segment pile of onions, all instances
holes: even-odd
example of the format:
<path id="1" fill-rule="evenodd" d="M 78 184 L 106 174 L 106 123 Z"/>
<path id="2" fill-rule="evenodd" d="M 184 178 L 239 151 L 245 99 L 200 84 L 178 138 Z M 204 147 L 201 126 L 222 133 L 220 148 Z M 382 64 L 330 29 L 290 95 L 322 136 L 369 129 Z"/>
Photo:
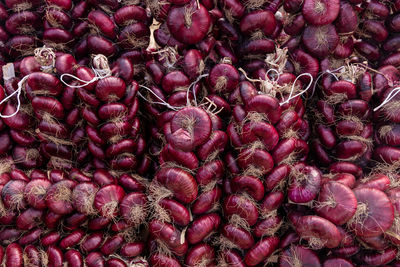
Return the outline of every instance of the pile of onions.
<path id="1" fill-rule="evenodd" d="M 134 174 L 123 174 L 116 176 L 103 169 L 98 169 L 90 174 L 74 169 L 67 173 L 57 170 L 47 172 L 35 171 L 28 176 L 23 171 L 16 169 L 6 174 L 10 180 L 6 181 L 4 174 L 1 189 L 1 215 L 0 220 L 2 225 L 15 225 L 15 227 L 4 227 L 0 232 L 0 243 L 5 246 L 15 241 L 15 246 L 24 248 L 22 252 L 11 250 L 8 260 L 17 262 L 21 256 L 33 260 L 38 256 L 43 263 L 46 259 L 50 262 L 70 262 L 71 258 L 77 258 L 80 267 L 84 260 L 88 266 L 94 266 L 96 261 L 106 262 L 110 255 L 116 253 L 120 255 L 119 260 L 126 265 L 144 254 L 145 247 L 144 238 L 140 233 L 146 218 L 147 198 L 145 192 L 146 179 Z M 63 228 L 62 232 L 57 231 L 59 227 Z M 96 255 L 96 260 L 90 259 Z M 30 254 L 30 248 L 34 254 Z"/>
<path id="2" fill-rule="evenodd" d="M 398 130 L 400 67 L 400 1 L 353 0 L 59 0 L 5 0 L 0 5 L 0 79 L 0 195 L 0 261 L 8 266 L 136 266 L 284 266 L 400 266 L 397 256 L 400 243 L 400 138 Z"/>
<path id="3" fill-rule="evenodd" d="M 280 73 L 278 69 L 274 69 L 276 73 L 267 73 L 267 69 L 261 66 L 253 71 L 254 78 L 249 78 L 246 73 L 242 70 L 246 80 L 239 81 L 239 72 L 231 65 L 223 63 L 215 65 L 211 72 L 217 75 L 208 77 L 220 82 L 225 81 L 226 86 L 221 89 L 223 94 L 227 95 L 233 108 L 232 112 L 233 116 L 232 121 L 228 126 L 228 134 L 232 145 L 234 149 L 226 155 L 225 159 L 232 177 L 226 180 L 225 185 L 226 196 L 223 203 L 225 222 L 220 240 L 221 250 L 221 264 L 235 262 L 242 264 L 240 260 L 243 254 L 245 266 L 252 266 L 277 261 L 273 255 L 279 244 L 278 232 L 283 222 L 282 212 L 278 210 L 285 200 L 286 183 L 289 183 L 288 196 L 289 200 L 296 203 L 305 203 L 314 199 L 318 193 L 321 177 L 319 172 L 314 168 L 303 163 L 307 159 L 308 151 L 307 139 L 309 135 L 308 123 L 302 119 L 305 110 L 301 99 L 298 94 L 302 89 L 302 83 L 291 73 Z M 280 48 L 273 54 L 284 53 Z M 252 71 L 252 66 L 247 66 L 248 71 Z"/>
<path id="4" fill-rule="evenodd" d="M 43 29 L 42 29 L 40 9 L 43 1 L 37 0 L 32 1 L 5 1 L 5 6 L 2 6 L 2 21 L 5 21 L 4 25 L 1 29 L 1 40 L 3 44 L 1 49 L 5 49 L 3 55 L 9 55 L 11 62 L 22 56 L 32 54 L 38 43 L 38 40 L 42 40 Z"/>
<path id="5" fill-rule="evenodd" d="M 337 74 L 327 74 L 323 75 L 321 88 L 318 93 L 320 96 L 315 104 L 314 113 L 315 111 L 314 131 L 317 138 L 313 141 L 312 146 L 316 160 L 320 166 L 328 166 L 331 172 L 347 172 L 359 176 L 361 168 L 367 166 L 372 156 L 373 140 L 373 128 L 371 118 L 372 114 L 369 102 L 371 98 L 371 91 L 366 91 L 364 87 L 371 89 L 371 75 L 366 71 L 364 67 L 354 63 L 342 68 Z"/>
<path id="6" fill-rule="evenodd" d="M 318 0 L 309 0 L 305 1 L 284 1 L 284 12 L 287 12 L 285 17 L 283 29 L 286 34 L 290 36 L 290 39 L 286 41 L 286 45 L 291 49 L 295 50 L 301 42 L 305 49 L 313 56 L 322 60 L 329 55 L 339 59 L 343 59 L 348 57 L 352 54 L 354 45 L 353 36 L 352 36 L 357 29 L 358 25 L 358 15 L 355 10 L 354 3 L 349 3 L 346 1 L 334 0 L 336 1 Z"/>
<path id="7" fill-rule="evenodd" d="M 218 230 L 221 219 L 219 213 L 219 202 L 222 191 L 219 185 L 222 181 L 224 170 L 221 154 L 228 142 L 227 134 L 222 131 L 224 125 L 221 117 L 229 113 L 230 109 L 228 103 L 211 90 L 202 78 L 207 77 L 205 73 L 208 69 L 199 50 L 192 49 L 180 56 L 177 51 L 171 48 L 154 54 L 154 58 L 146 63 L 147 77 L 147 86 L 140 90 L 147 103 L 146 108 L 149 113 L 158 117 L 157 124 L 152 130 L 154 139 L 150 149 L 154 154 L 158 155 L 158 162 L 154 178 L 149 187 L 149 196 L 153 212 L 150 223 L 150 256 L 149 261 L 152 266 L 180 266 L 181 262 L 188 266 L 195 266 L 215 263 L 216 252 L 212 241 L 214 233 Z M 183 64 L 181 69 L 171 70 L 180 60 Z"/>
<path id="8" fill-rule="evenodd" d="M 73 22 L 71 16 L 72 0 L 65 0 L 61 1 L 47 0 L 44 13 L 45 18 L 43 24 L 44 30 L 42 39 L 45 46 L 53 48 L 58 51 L 70 51 L 74 44 L 76 39 L 74 37 L 72 30 Z"/>

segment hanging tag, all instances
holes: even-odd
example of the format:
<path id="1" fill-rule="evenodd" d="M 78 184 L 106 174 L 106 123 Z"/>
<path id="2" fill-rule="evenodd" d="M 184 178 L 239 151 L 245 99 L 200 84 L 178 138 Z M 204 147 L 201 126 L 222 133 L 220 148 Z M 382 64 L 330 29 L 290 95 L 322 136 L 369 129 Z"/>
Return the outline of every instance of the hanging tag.
<path id="1" fill-rule="evenodd" d="M 14 78 L 15 78 L 15 74 L 14 65 L 13 63 L 9 63 L 7 64 L 3 66 L 2 65 L 3 77 L 4 80 L 8 80 Z"/>

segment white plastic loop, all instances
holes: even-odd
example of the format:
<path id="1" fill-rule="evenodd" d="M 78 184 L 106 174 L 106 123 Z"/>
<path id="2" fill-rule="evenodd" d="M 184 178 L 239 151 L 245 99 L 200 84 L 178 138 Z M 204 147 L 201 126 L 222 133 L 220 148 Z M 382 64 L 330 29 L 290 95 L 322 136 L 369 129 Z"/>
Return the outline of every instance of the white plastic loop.
<path id="1" fill-rule="evenodd" d="M 386 98 L 380 105 L 373 109 L 374 112 L 380 109 L 381 108 L 393 99 L 400 91 L 400 87 L 397 87 L 393 89 Z"/>
<path id="2" fill-rule="evenodd" d="M 166 102 L 156 94 L 149 88 L 145 86 L 141 85 L 138 86 L 142 88 L 143 88 L 150 92 L 152 94 L 159 100 L 162 102 L 151 101 L 149 100 L 145 97 L 138 91 L 137 93 L 142 99 L 151 104 L 156 104 L 165 106 L 170 109 L 176 111 L 184 107 L 179 107 L 173 106 Z"/>
<path id="3" fill-rule="evenodd" d="M 66 73 L 61 75 L 60 78 L 61 82 L 65 85 L 72 88 L 81 88 L 86 86 L 92 83 L 110 76 L 112 75 L 110 68 L 108 64 L 108 60 L 104 55 L 100 54 L 97 54 L 93 59 L 92 66 L 93 64 L 92 69 L 95 75 L 90 81 L 83 80 L 73 75 Z M 81 82 L 83 84 L 77 85 L 72 85 L 67 83 L 64 79 L 64 77 L 68 77 L 72 78 L 77 81 Z"/>
<path id="4" fill-rule="evenodd" d="M 333 76 L 336 80 L 337 82 L 339 79 L 335 74 L 334 72 L 336 72 L 346 67 L 344 66 L 342 66 L 338 68 L 333 70 L 329 70 L 329 69 L 320 73 L 315 80 L 315 81 L 312 92 L 310 96 L 310 97 L 314 97 L 313 96 L 315 92 L 316 87 L 320 78 L 325 74 L 329 74 Z"/>
<path id="5" fill-rule="evenodd" d="M 194 99 L 195 104 L 197 107 L 197 100 L 195 90 L 195 85 L 203 78 L 209 76 L 209 74 L 202 74 L 204 75 L 200 75 L 195 81 L 190 84 L 187 90 L 186 97 L 188 107 L 190 105 L 189 96 L 190 88 L 192 88 L 192 91 Z"/>
<path id="6" fill-rule="evenodd" d="M 1 101 L 0 100 L 0 105 L 6 102 L 7 101 L 16 94 L 17 94 L 17 108 L 15 112 L 9 115 L 4 115 L 0 113 L 0 117 L 3 118 L 9 118 L 14 116 L 19 112 L 21 104 L 20 96 L 22 91 L 22 87 L 26 80 L 28 79 L 29 75 L 27 75 L 21 79 L 18 83 L 18 87 L 16 91 L 15 91 L 11 94 L 5 98 Z"/>
<path id="7" fill-rule="evenodd" d="M 285 101 L 280 103 L 280 107 L 281 106 L 285 104 L 288 103 L 293 99 L 304 94 L 304 93 L 308 91 L 308 90 L 311 86 L 313 82 L 313 76 L 309 73 L 304 73 L 298 76 L 297 77 L 293 83 L 291 89 L 289 96 Z M 293 96 L 294 89 L 296 85 L 297 80 L 303 76 L 308 76 L 310 79 L 310 81 L 305 89 L 301 91 L 295 95 Z"/>
<path id="8" fill-rule="evenodd" d="M 272 68 L 268 70 L 265 75 L 265 80 L 277 81 L 279 80 L 281 73 L 277 70 Z M 273 79 L 271 80 L 268 75 L 271 73 L 269 72 L 275 72 L 277 76 L 278 77 L 273 77 Z"/>

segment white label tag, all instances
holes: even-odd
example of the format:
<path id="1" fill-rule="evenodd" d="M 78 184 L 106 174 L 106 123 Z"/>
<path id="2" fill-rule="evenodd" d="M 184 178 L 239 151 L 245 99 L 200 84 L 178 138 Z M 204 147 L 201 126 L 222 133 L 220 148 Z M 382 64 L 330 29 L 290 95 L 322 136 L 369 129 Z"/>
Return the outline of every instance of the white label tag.
<path id="1" fill-rule="evenodd" d="M 8 80 L 14 78 L 15 76 L 15 72 L 13 63 L 9 63 L 3 66 L 2 65 L 3 77 L 4 80 Z"/>

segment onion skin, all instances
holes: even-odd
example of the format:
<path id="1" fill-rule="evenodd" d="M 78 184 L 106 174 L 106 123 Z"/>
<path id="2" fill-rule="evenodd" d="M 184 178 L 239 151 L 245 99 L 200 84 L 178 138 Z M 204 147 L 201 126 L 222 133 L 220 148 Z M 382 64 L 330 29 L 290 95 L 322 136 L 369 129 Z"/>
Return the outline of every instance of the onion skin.
<path id="1" fill-rule="evenodd" d="M 174 38 L 183 43 L 188 44 L 193 44 L 197 43 L 202 40 L 205 36 L 211 25 L 211 19 L 206 8 L 200 4 L 199 8 L 195 7 L 195 3 L 190 3 L 185 6 L 178 6 L 172 7 L 168 14 L 167 18 L 167 22 L 168 28 Z M 193 14 L 191 16 L 191 21 L 190 25 L 185 25 L 185 8 L 190 8 L 194 10 Z"/>
<path id="2" fill-rule="evenodd" d="M 100 250 L 103 254 L 107 256 L 111 254 L 116 252 L 124 242 L 124 238 L 121 236 L 116 235 L 107 239 L 104 243 L 100 249 Z"/>
<path id="3" fill-rule="evenodd" d="M 160 206 L 169 213 L 169 215 L 174 222 L 174 224 L 181 226 L 185 226 L 189 224 L 190 220 L 190 215 L 188 210 L 185 206 L 178 202 L 172 199 L 162 199 L 159 203 Z"/>
<path id="4" fill-rule="evenodd" d="M 223 162 L 219 160 L 215 160 L 207 163 L 204 163 L 197 171 L 196 177 L 195 177 L 198 184 L 201 185 L 206 185 L 213 181 L 214 179 L 218 179 L 222 178 L 224 170 Z"/>
<path id="5" fill-rule="evenodd" d="M 149 229 L 150 235 L 155 238 L 160 240 L 162 242 L 174 253 L 179 256 L 183 255 L 187 252 L 188 246 L 186 238 L 182 244 L 180 236 L 181 235 L 180 231 L 176 229 L 173 225 L 156 220 L 150 221 Z"/>
<path id="6" fill-rule="evenodd" d="M 317 208 L 317 213 L 321 216 L 329 220 L 337 225 L 341 225 L 347 222 L 355 213 L 357 209 L 357 200 L 351 189 L 344 185 L 337 182 L 328 182 L 322 186 L 318 200 L 322 208 Z M 328 204 L 330 203 L 326 201 L 334 201 L 334 203 Z M 328 205 L 335 205 L 332 207 Z"/>
<path id="7" fill-rule="evenodd" d="M 10 180 L 9 182 L 5 184 L 1 191 L 1 196 L 4 203 L 7 208 L 16 209 L 21 209 L 21 210 L 25 208 L 27 203 L 23 197 L 23 193 L 27 183 L 25 181 L 17 180 Z M 17 196 L 17 195 L 22 197 L 21 198 L 16 200 L 14 199 L 13 201 L 13 197 Z"/>
<path id="8" fill-rule="evenodd" d="M 319 58 L 324 58 L 328 55 L 330 51 L 334 50 L 337 46 L 339 42 L 339 36 L 337 35 L 335 27 L 332 25 L 326 25 L 324 26 L 307 26 L 303 34 L 303 43 L 306 47 L 308 51 L 309 51 L 315 56 Z M 321 42 L 320 38 L 321 35 L 325 35 L 324 41 Z"/>
<path id="9" fill-rule="evenodd" d="M 78 228 L 87 221 L 87 216 L 84 214 L 76 213 L 66 219 L 66 228 L 71 231 L 74 230 L 75 230 Z"/>
<path id="10" fill-rule="evenodd" d="M 370 176 L 367 181 L 364 181 L 357 183 L 356 187 L 358 188 L 363 187 L 374 188 L 385 192 L 386 191 L 390 188 L 391 181 L 390 181 L 389 177 L 383 174 L 377 174 Z"/>
<path id="11" fill-rule="evenodd" d="M 389 248 L 377 253 L 379 252 L 374 252 L 364 253 L 360 256 L 362 260 L 366 264 L 370 266 L 379 266 L 387 264 L 394 260 L 396 256 L 397 250 L 396 248 Z"/>
<path id="12" fill-rule="evenodd" d="M 11 243 L 13 244 L 8 245 L 5 251 L 5 263 L 7 266 L 16 267 L 22 267 L 23 265 L 23 252 L 21 246 L 16 243 Z"/>
<path id="13" fill-rule="evenodd" d="M 61 235 L 59 233 L 55 232 L 50 232 L 42 237 L 41 242 L 42 246 L 46 246 L 45 247 L 52 245 L 55 245 L 61 239 Z"/>
<path id="14" fill-rule="evenodd" d="M 256 207 L 255 204 L 245 197 L 241 195 L 229 195 L 224 201 L 223 206 L 224 214 L 226 217 L 230 217 L 231 215 L 236 214 L 243 218 L 245 220 L 246 220 L 249 225 L 252 226 L 257 222 L 258 216 L 258 212 Z"/>
<path id="15" fill-rule="evenodd" d="M 240 22 L 240 28 L 241 32 L 245 34 L 249 34 L 259 29 L 267 36 L 271 35 L 275 29 L 276 25 L 276 20 L 271 11 L 254 11 L 250 13 L 249 13 L 242 18 Z"/>
<path id="16" fill-rule="evenodd" d="M 48 247 L 46 252 L 48 257 L 49 265 L 52 266 L 62 266 L 63 262 L 63 255 L 62 251 L 58 248 L 54 246 L 49 246 L 51 247 Z"/>
<path id="17" fill-rule="evenodd" d="M 337 0 L 333 1 L 322 1 L 306 0 L 303 5 L 302 13 L 308 23 L 315 25 L 325 25 L 331 23 L 335 20 L 339 13 L 340 7 L 340 1 Z M 315 9 L 317 9 L 317 2 L 323 4 L 322 12 L 318 13 Z"/>
<path id="18" fill-rule="evenodd" d="M 97 27 L 98 27 L 102 34 L 112 39 L 116 37 L 116 35 L 114 29 L 114 24 L 110 18 L 103 12 L 98 10 L 93 10 L 95 11 L 91 11 L 88 15 L 88 18 L 89 22 L 93 24 Z"/>
<path id="19" fill-rule="evenodd" d="M 145 244 L 141 242 L 135 242 L 133 243 L 125 243 L 121 248 L 120 252 L 123 257 L 135 257 L 140 255 L 144 252 L 145 248 Z"/>
<path id="20" fill-rule="evenodd" d="M 222 191 L 219 187 L 215 187 L 211 190 L 206 192 L 203 192 L 200 194 L 192 205 L 192 213 L 198 215 L 206 213 L 212 210 L 215 204 L 218 203 L 221 198 L 222 192 Z"/>
<path id="21" fill-rule="evenodd" d="M 27 233 L 19 239 L 18 243 L 22 246 L 25 246 L 29 244 L 33 244 L 38 241 L 42 234 L 42 230 L 40 228 L 36 228 Z"/>
<path id="22" fill-rule="evenodd" d="M 357 221 L 357 218 L 349 223 L 349 227 L 354 230 L 355 234 L 362 237 L 371 237 L 378 236 L 391 227 L 394 219 L 394 208 L 390 200 L 385 193 L 379 190 L 372 188 L 357 188 L 353 190 L 358 202 L 358 208 L 363 206 L 359 206 L 362 204 L 366 205 L 368 212 L 366 215 L 365 212 L 361 213 L 360 217 Z"/>
<path id="23" fill-rule="evenodd" d="M 195 244 L 200 242 L 204 240 L 205 238 L 210 236 L 210 234 L 218 229 L 221 221 L 220 216 L 215 213 L 211 213 L 202 216 L 193 221 L 193 222 L 187 230 L 186 234 L 188 242 L 191 244 Z"/>
<path id="24" fill-rule="evenodd" d="M 41 221 L 43 215 L 43 211 L 37 210 L 31 208 L 26 210 L 18 216 L 16 223 L 16 225 L 19 229 L 24 230 L 30 230 L 37 226 L 36 224 Z"/>
<path id="25" fill-rule="evenodd" d="M 245 263 L 249 266 L 255 266 L 260 263 L 265 259 L 269 257 L 275 250 L 278 246 L 279 242 L 279 238 L 275 237 L 268 237 L 255 244 L 255 246 L 246 253 L 245 259 Z"/>
<path id="26" fill-rule="evenodd" d="M 57 214 L 66 214 L 71 213 L 74 209 L 72 205 L 69 200 L 72 194 L 72 189 L 76 186 L 76 182 L 69 180 L 63 180 L 54 184 L 49 188 L 46 199 L 46 204 L 50 210 Z"/>
<path id="27" fill-rule="evenodd" d="M 167 256 L 162 254 L 156 253 L 155 253 L 150 256 L 149 261 L 151 265 L 151 266 L 158 267 L 170 266 L 173 267 L 181 267 L 181 265 L 179 262 L 179 261 L 172 257 Z"/>
<path id="28" fill-rule="evenodd" d="M 313 200 L 316 196 L 320 188 L 321 182 L 321 175 L 319 171 L 315 168 L 311 166 L 302 166 L 301 164 L 297 164 L 294 169 L 303 176 L 297 177 L 296 171 L 292 176 L 291 182 L 289 186 L 288 193 L 288 198 L 292 201 L 296 203 L 305 203 Z M 307 176 L 306 180 L 304 180 L 304 176 Z"/>
<path id="29" fill-rule="evenodd" d="M 196 199 L 198 193 L 197 184 L 194 178 L 188 173 L 183 170 L 176 168 L 162 168 L 156 175 L 155 179 L 169 189 L 174 193 L 174 197 L 179 201 L 186 204 L 190 203 Z"/>
<path id="30" fill-rule="evenodd" d="M 140 192 L 133 192 L 128 194 L 127 194 L 121 202 L 121 205 L 120 212 L 122 216 L 127 222 L 132 224 L 133 225 L 131 226 L 138 227 L 137 223 L 135 216 L 139 216 L 139 214 L 132 213 L 134 212 L 138 212 L 134 209 L 141 208 L 140 214 L 141 213 L 147 214 L 146 213 L 145 208 L 147 204 L 147 198 L 145 194 Z"/>
<path id="31" fill-rule="evenodd" d="M 250 249 L 254 244 L 254 240 L 252 235 L 244 229 L 236 227 L 232 225 L 227 224 L 222 227 L 222 235 L 228 239 L 241 249 Z"/>
<path id="32" fill-rule="evenodd" d="M 4 230 L 0 231 L 0 241 L 1 241 L 3 245 L 7 245 L 15 241 L 21 236 L 22 232 L 21 230 L 15 229 L 2 229 Z"/>
<path id="33" fill-rule="evenodd" d="M 73 247 L 79 243 L 82 239 L 84 235 L 84 232 L 81 230 L 77 230 L 71 233 L 67 236 L 62 239 L 59 244 L 60 248 L 66 250 L 64 249 L 69 248 Z"/>
<path id="34" fill-rule="evenodd" d="M 327 260 L 323 263 L 323 267 L 334 267 L 338 266 L 345 267 L 354 267 L 354 265 L 349 261 L 345 259 L 341 258 L 332 258 Z"/>
<path id="35" fill-rule="evenodd" d="M 167 141 L 172 144 L 175 148 L 180 149 L 187 152 L 195 150 L 194 148 L 204 143 L 209 137 L 211 133 L 211 120 L 207 113 L 202 109 L 195 107 L 187 107 L 178 111 L 173 117 L 171 121 L 171 134 L 167 134 Z M 196 118 L 196 121 L 191 121 Z"/>
<path id="36" fill-rule="evenodd" d="M 99 248 L 103 242 L 103 234 L 99 232 L 98 233 L 94 233 L 85 238 L 81 244 L 80 245 L 80 249 L 85 252 L 87 253 L 95 250 Z"/>
<path id="37" fill-rule="evenodd" d="M 123 260 L 116 258 L 112 258 L 108 259 L 106 263 L 108 265 L 106 266 L 115 267 L 127 267 L 127 266 Z"/>
<path id="38" fill-rule="evenodd" d="M 64 255 L 65 260 L 68 264 L 70 266 L 78 266 L 76 267 L 84 266 L 83 263 L 83 258 L 80 252 L 76 250 L 72 249 L 69 249 Z"/>
<path id="39" fill-rule="evenodd" d="M 301 238 L 303 235 L 306 240 L 310 237 L 314 237 L 320 239 L 322 242 L 321 246 L 324 246 L 328 248 L 333 248 L 337 247 L 340 243 L 341 235 L 339 231 L 335 225 L 329 221 L 320 217 L 313 215 L 305 216 L 300 218 L 296 225 L 297 226 L 296 230 L 299 234 Z"/>
<path id="40" fill-rule="evenodd" d="M 102 187 L 96 194 L 94 200 L 94 207 L 98 210 L 101 215 L 107 218 L 112 218 L 117 215 L 118 211 L 118 206 L 119 204 L 122 200 L 125 195 L 123 188 L 117 185 L 111 185 L 113 184 Z M 107 208 L 109 207 L 105 206 L 109 204 L 112 204 L 112 208 Z"/>
<path id="41" fill-rule="evenodd" d="M 283 251 L 281 258 L 280 256 L 279 265 L 281 267 L 289 267 L 293 266 L 293 256 L 295 255 L 299 262 L 303 265 L 308 266 L 306 265 L 313 266 L 321 266 L 320 261 L 316 253 L 313 251 L 304 247 L 296 245 L 292 245 L 292 246 Z"/>
<path id="42" fill-rule="evenodd" d="M 232 188 L 233 192 L 240 192 L 242 191 L 248 193 L 254 200 L 259 201 L 263 198 L 264 194 L 264 187 L 262 182 L 257 178 L 253 176 L 237 176 L 232 179 L 231 184 L 232 182 Z"/>
<path id="43" fill-rule="evenodd" d="M 300 239 L 300 237 L 296 234 L 298 233 L 293 232 L 289 232 L 283 236 L 280 241 L 279 247 L 281 248 L 285 248 L 293 244 L 297 243 Z"/>
<path id="44" fill-rule="evenodd" d="M 185 264 L 188 266 L 199 266 L 197 265 L 203 262 L 207 262 L 211 265 L 209 266 L 214 266 L 213 262 L 215 258 L 215 253 L 213 247 L 207 244 L 199 244 L 197 245 L 192 247 L 188 252 L 185 259 Z"/>
<path id="45" fill-rule="evenodd" d="M 27 258 L 28 264 L 33 267 L 39 267 L 41 263 L 40 254 L 37 248 L 33 245 L 27 245 L 24 249 L 23 253 L 25 254 Z"/>
<path id="46" fill-rule="evenodd" d="M 106 267 L 105 261 L 101 253 L 97 252 L 92 252 L 88 254 L 85 259 L 85 263 L 86 263 L 88 267 Z"/>

